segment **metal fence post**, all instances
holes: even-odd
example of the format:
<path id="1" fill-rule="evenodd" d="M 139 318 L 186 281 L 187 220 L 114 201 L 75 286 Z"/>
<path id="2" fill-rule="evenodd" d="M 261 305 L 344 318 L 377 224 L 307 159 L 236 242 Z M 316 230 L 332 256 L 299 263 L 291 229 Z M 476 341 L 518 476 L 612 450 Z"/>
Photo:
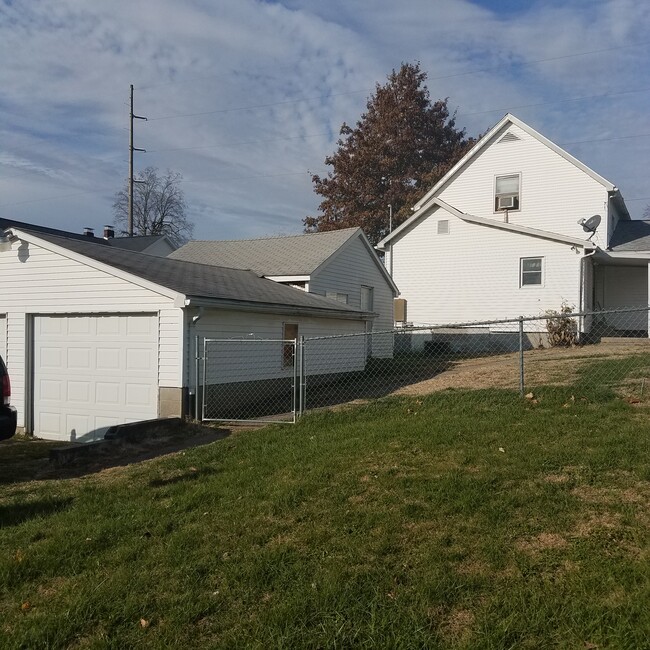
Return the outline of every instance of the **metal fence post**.
<path id="1" fill-rule="evenodd" d="M 525 389 L 524 386 L 524 325 L 524 321 L 521 315 L 518 320 L 519 320 L 519 365 L 520 375 L 519 380 L 520 394 L 523 398 Z"/>
<path id="2" fill-rule="evenodd" d="M 299 371 L 298 375 L 299 391 L 299 405 L 298 412 L 301 417 L 303 415 L 305 408 L 305 387 L 306 389 L 304 356 L 305 344 L 305 337 L 301 336 L 298 343 L 299 347 L 299 354 L 297 355 L 299 359 Z"/>
<path id="3" fill-rule="evenodd" d="M 194 418 L 197 422 L 199 419 L 199 395 L 200 373 L 199 365 L 200 361 L 199 346 L 199 337 L 197 334 L 195 337 L 195 360 L 195 384 L 194 407 Z"/>

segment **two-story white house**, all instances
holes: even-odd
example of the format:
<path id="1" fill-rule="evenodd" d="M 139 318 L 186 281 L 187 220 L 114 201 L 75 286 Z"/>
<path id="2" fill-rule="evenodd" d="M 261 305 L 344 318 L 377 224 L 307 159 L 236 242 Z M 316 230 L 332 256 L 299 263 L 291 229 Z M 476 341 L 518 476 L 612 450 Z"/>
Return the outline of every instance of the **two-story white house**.
<path id="1" fill-rule="evenodd" d="M 650 260 L 650 224 L 632 220 L 617 187 L 513 115 L 507 114 L 414 206 L 414 214 L 377 245 L 407 305 L 407 320 L 414 325 L 469 322 L 538 315 L 566 304 L 578 310 L 605 309 L 648 305 L 648 271 Z M 648 330 L 646 314 L 636 314 L 637 322 L 611 317 L 611 327 Z"/>

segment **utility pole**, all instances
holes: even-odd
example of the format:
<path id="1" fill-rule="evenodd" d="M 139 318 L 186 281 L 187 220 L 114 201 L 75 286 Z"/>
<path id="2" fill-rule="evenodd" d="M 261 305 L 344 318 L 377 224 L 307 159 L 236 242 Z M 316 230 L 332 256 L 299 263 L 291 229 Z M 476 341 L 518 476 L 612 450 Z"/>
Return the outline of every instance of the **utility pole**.
<path id="1" fill-rule="evenodd" d="M 133 109 L 134 97 L 134 87 L 132 83 L 130 86 L 130 135 L 129 158 L 129 193 L 128 216 L 128 236 L 133 237 L 133 191 L 134 183 L 139 181 L 134 181 L 133 174 L 133 155 L 134 151 L 147 152 L 143 149 L 134 147 L 133 141 L 134 139 L 134 119 L 148 120 L 147 118 L 142 116 L 134 115 Z"/>

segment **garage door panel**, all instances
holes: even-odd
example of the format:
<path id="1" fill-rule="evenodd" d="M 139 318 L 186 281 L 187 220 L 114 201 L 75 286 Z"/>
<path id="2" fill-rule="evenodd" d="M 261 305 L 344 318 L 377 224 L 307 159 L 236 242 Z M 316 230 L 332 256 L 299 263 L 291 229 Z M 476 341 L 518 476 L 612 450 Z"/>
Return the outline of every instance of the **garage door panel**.
<path id="1" fill-rule="evenodd" d="M 106 371 L 119 370 L 120 368 L 120 349 L 116 347 L 111 348 L 98 348 L 96 351 L 96 369 Z"/>
<path id="2" fill-rule="evenodd" d="M 90 370 L 92 369 L 91 362 L 91 352 L 90 348 L 68 348 L 67 353 L 67 369 L 77 371 Z"/>
<path id="3" fill-rule="evenodd" d="M 132 407 L 141 407 L 151 402 L 152 398 L 152 393 L 151 386 L 143 384 L 128 383 L 126 387 L 126 404 Z"/>
<path id="4" fill-rule="evenodd" d="M 83 405 L 90 405 L 90 391 L 91 387 L 89 382 L 85 381 L 67 381 L 67 402 L 73 402 L 80 403 Z"/>
<path id="5" fill-rule="evenodd" d="M 37 436 L 54 439 L 84 441 L 102 438 L 108 428 L 117 424 L 157 417 L 158 390 L 157 316 L 152 314 L 136 315 L 35 316 L 34 331 L 34 431 Z"/>

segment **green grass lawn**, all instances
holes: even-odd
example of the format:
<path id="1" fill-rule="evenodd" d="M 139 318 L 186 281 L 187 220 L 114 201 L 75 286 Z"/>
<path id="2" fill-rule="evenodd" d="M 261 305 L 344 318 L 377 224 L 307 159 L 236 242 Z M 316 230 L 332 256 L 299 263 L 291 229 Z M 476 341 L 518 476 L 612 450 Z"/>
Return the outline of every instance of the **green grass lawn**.
<path id="1" fill-rule="evenodd" d="M 609 395 L 593 396 L 546 388 L 537 403 L 503 391 L 446 391 L 423 399 L 389 398 L 356 408 L 307 416 L 296 426 L 277 426 L 241 433 L 211 445 L 78 479 L 17 482 L 3 485 L 0 500 L 0 648 L 194 648 L 650 648 L 650 459 L 648 410 Z"/>

